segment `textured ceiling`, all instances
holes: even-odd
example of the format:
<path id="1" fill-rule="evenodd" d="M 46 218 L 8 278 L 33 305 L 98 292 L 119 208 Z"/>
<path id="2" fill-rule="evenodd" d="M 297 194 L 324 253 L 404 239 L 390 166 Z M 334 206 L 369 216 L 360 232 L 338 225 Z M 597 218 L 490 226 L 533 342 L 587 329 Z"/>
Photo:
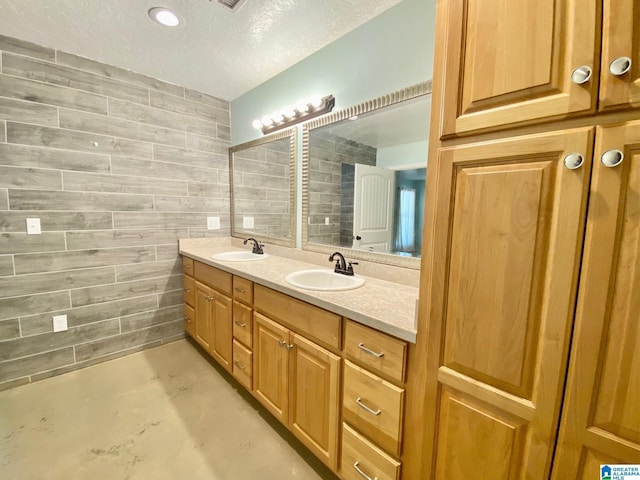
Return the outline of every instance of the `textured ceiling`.
<path id="1" fill-rule="evenodd" d="M 247 0 L 234 12 L 214 1 L 204 0 L 51 0 L 0 0 L 0 33 L 128 69 L 166 81 L 201 91 L 228 100 L 232 100 L 284 70 L 394 5 L 401 0 Z M 148 18 L 147 11 L 156 5 L 172 8 L 184 20 L 179 27 L 169 28 L 158 25 Z"/>

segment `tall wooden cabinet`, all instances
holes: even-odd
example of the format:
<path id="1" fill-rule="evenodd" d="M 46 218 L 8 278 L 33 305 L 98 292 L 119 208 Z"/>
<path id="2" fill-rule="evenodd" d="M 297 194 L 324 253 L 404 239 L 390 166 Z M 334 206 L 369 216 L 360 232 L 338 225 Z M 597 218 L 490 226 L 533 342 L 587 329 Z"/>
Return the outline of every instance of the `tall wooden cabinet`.
<path id="1" fill-rule="evenodd" d="M 582 1 L 578 0 L 555 1 L 551 0 L 449 0 L 442 3 L 443 12 L 440 16 L 443 22 L 437 41 L 445 52 L 442 58 L 445 66 L 441 91 L 443 98 L 444 115 L 440 127 L 440 135 L 448 136 L 548 120 L 640 105 L 640 46 L 634 36 L 640 22 L 640 6 L 633 0 Z"/>
<path id="2" fill-rule="evenodd" d="M 465 480 L 558 480 L 599 478 L 600 463 L 640 463 L 640 262 L 640 121 L 640 42 L 640 3 L 636 1 L 444 0 L 438 3 L 436 42 L 436 65 L 431 135 L 417 344 L 410 355 L 406 430 L 408 442 L 403 460 L 405 478 Z"/>
<path id="3" fill-rule="evenodd" d="M 640 249 L 640 121 L 625 124 L 598 128 L 593 174 L 586 230 L 584 256 L 575 323 L 575 331 L 560 432 L 553 473 L 553 480 L 595 478 L 601 463 L 640 463 L 640 260 L 638 256 Z M 614 166 L 605 166 L 602 162 L 608 160 L 622 162 Z"/>

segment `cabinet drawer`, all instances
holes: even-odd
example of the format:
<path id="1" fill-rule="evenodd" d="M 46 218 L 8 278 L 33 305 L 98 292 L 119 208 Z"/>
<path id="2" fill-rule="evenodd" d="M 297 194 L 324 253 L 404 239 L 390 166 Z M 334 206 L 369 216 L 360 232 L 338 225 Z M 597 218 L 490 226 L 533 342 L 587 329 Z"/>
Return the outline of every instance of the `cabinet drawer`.
<path id="1" fill-rule="evenodd" d="M 252 347 L 253 332 L 252 323 L 252 309 L 234 300 L 233 305 L 233 338 L 250 348 Z"/>
<path id="2" fill-rule="evenodd" d="M 306 303 L 260 285 L 254 285 L 254 308 L 270 317 L 300 333 L 336 350 L 340 350 L 341 330 L 341 317 L 318 307 Z"/>
<path id="3" fill-rule="evenodd" d="M 183 256 L 182 259 L 183 273 L 186 275 L 193 276 L 194 274 L 194 260 L 188 257 Z"/>
<path id="4" fill-rule="evenodd" d="M 403 383 L 405 379 L 407 347 L 408 343 L 349 320 L 346 325 L 345 334 L 345 353 L 348 358 L 370 370 L 379 373 L 399 382 Z"/>
<path id="5" fill-rule="evenodd" d="M 342 438 L 342 451 L 341 472 L 343 480 L 362 480 L 367 478 L 381 480 L 398 480 L 400 477 L 400 463 L 385 453 L 349 427 L 343 423 Z"/>
<path id="6" fill-rule="evenodd" d="M 231 296 L 232 292 L 232 274 L 211 266 L 198 262 L 194 262 L 195 278 L 199 281 L 226 294 L 226 295 Z"/>
<path id="7" fill-rule="evenodd" d="M 235 378 L 244 386 L 249 390 L 252 390 L 252 359 L 253 355 L 252 352 L 243 346 L 235 340 L 233 342 L 233 365 L 232 372 Z"/>
<path id="8" fill-rule="evenodd" d="M 183 309 L 184 313 L 185 329 L 186 333 L 193 337 L 195 336 L 195 313 L 192 307 L 188 305 L 184 305 Z"/>
<path id="9" fill-rule="evenodd" d="M 345 360 L 343 403 L 343 417 L 345 421 L 353 426 L 387 451 L 399 456 L 400 452 L 404 402 L 404 390 Z"/>
<path id="10" fill-rule="evenodd" d="M 233 276 L 233 298 L 248 305 L 253 305 L 253 282 L 244 278 L 236 276 Z"/>
<path id="11" fill-rule="evenodd" d="M 195 304 L 195 282 L 193 278 L 184 274 L 183 279 L 183 285 L 184 291 L 183 296 L 184 302 L 192 306 L 196 305 Z"/>

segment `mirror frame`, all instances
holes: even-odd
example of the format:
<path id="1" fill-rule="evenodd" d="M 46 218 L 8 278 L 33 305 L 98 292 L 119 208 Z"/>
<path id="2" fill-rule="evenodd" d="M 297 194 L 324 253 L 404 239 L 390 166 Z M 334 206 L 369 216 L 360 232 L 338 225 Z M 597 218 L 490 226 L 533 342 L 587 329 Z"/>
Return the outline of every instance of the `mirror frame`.
<path id="1" fill-rule="evenodd" d="M 255 238 L 259 241 L 265 241 L 272 244 L 289 247 L 295 247 L 297 234 L 296 227 L 296 185 L 297 181 L 296 176 L 296 154 L 297 132 L 296 128 L 290 128 L 247 142 L 229 148 L 229 177 L 230 199 L 230 233 L 232 237 L 243 238 L 250 236 Z M 290 193 L 289 197 L 290 205 L 290 220 L 289 224 L 290 232 L 290 238 L 274 237 L 260 234 L 237 228 L 235 224 L 235 207 L 234 203 L 235 199 L 234 188 L 234 154 L 249 149 L 267 144 L 285 138 L 289 138 L 289 157 Z"/>
<path id="2" fill-rule="evenodd" d="M 373 252 L 354 249 L 350 247 L 340 247 L 317 243 L 308 242 L 309 192 L 310 132 L 314 129 L 343 121 L 353 116 L 360 115 L 422 96 L 431 94 L 432 81 L 425 81 L 398 91 L 337 111 L 310 121 L 303 125 L 302 136 L 302 249 L 322 253 L 330 254 L 338 250 L 350 258 L 420 270 L 421 257 L 406 257 L 389 253 Z M 427 162 L 425 157 L 425 168 Z"/>

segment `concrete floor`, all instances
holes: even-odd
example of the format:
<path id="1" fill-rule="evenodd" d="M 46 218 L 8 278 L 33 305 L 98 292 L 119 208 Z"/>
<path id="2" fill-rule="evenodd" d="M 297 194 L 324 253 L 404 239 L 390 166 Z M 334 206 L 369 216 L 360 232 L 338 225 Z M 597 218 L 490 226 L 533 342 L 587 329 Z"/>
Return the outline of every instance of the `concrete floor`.
<path id="1" fill-rule="evenodd" d="M 208 480 L 337 479 L 302 446 L 223 370 L 207 360 L 191 341 L 181 340 L 176 342 L 35 383 L 0 392 L 0 478 L 4 480 L 84 479 L 97 480 L 156 480 L 171 479 Z"/>

